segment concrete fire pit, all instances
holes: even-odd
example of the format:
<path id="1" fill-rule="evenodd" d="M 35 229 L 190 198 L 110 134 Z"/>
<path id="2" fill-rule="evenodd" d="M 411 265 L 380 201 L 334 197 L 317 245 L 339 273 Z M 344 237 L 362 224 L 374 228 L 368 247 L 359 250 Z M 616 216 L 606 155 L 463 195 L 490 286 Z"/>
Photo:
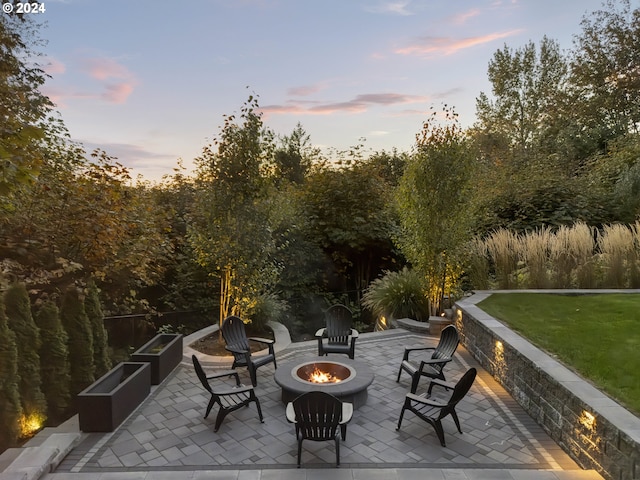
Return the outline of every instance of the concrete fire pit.
<path id="1" fill-rule="evenodd" d="M 282 389 L 282 400 L 285 404 L 291 401 L 301 394 L 310 391 L 323 391 L 331 394 L 343 401 L 352 403 L 355 409 L 366 404 L 368 393 L 367 389 L 374 379 L 373 371 L 364 363 L 350 359 L 330 360 L 325 357 L 314 357 L 292 361 L 278 367 L 275 374 L 275 381 Z M 324 383 L 319 383 L 309 380 L 309 375 L 316 370 L 322 372 L 331 377 L 337 377 L 338 381 L 332 381 Z"/>

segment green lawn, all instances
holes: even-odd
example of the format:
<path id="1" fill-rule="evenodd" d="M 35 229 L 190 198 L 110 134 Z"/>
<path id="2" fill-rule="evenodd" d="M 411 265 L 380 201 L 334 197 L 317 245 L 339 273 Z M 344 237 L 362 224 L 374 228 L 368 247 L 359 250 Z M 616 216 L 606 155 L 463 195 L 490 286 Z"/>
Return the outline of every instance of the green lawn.
<path id="1" fill-rule="evenodd" d="M 528 339 L 537 346 L 550 353 L 554 354 L 564 363 L 636 414 L 640 414 L 640 294 L 610 294 L 574 295 L 522 293 L 492 294 L 478 305 L 482 309 Z"/>

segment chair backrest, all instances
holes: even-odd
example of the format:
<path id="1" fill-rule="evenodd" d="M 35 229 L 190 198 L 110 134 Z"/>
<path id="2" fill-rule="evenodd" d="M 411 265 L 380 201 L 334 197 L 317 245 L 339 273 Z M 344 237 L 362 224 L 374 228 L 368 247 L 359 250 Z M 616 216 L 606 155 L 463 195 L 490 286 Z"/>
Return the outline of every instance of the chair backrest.
<path id="1" fill-rule="evenodd" d="M 205 373 L 198 359 L 195 355 L 192 355 L 192 360 L 196 373 L 202 384 L 205 389 L 211 393 L 213 393 L 208 381 Z"/>
<path id="2" fill-rule="evenodd" d="M 246 334 L 244 322 L 238 316 L 229 316 L 224 321 L 221 328 L 223 337 L 227 345 L 238 348 L 238 349 L 250 351 L 249 341 Z"/>
<path id="3" fill-rule="evenodd" d="M 451 358 L 455 352 L 459 344 L 459 335 L 457 329 L 454 325 L 449 325 L 441 331 L 441 335 L 437 346 L 432 355 L 432 359 Z"/>
<path id="4" fill-rule="evenodd" d="M 303 436 L 301 438 L 320 441 L 323 440 L 330 440 L 335 438 L 341 417 L 342 411 L 342 402 L 334 396 L 328 393 L 320 391 L 311 391 L 298 396 L 292 403 L 295 411 L 296 425 L 297 431 Z"/>
<path id="5" fill-rule="evenodd" d="M 453 392 L 448 402 L 449 406 L 454 406 L 463 399 L 470 389 L 473 383 L 476 376 L 477 372 L 475 368 L 470 368 L 460 379 L 456 384 L 454 388 Z"/>
<path id="6" fill-rule="evenodd" d="M 334 343 L 342 343 L 347 344 L 349 335 L 350 335 L 353 321 L 353 315 L 350 309 L 345 306 L 340 304 L 336 304 L 329 308 L 325 313 L 326 331 L 328 339 Z"/>

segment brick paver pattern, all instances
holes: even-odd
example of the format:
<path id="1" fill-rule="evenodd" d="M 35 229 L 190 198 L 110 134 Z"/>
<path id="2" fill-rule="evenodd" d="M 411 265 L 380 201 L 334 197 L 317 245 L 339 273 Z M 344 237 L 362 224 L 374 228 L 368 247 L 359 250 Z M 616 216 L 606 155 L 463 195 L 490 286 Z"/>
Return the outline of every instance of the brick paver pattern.
<path id="1" fill-rule="evenodd" d="M 397 468 L 401 467 L 444 468 L 580 469 L 486 372 L 460 346 L 453 360 L 445 369 L 447 380 L 455 381 L 471 366 L 478 368 L 479 374 L 470 392 L 457 408 L 464 434 L 459 434 L 450 416 L 443 420 L 447 447 L 441 446 L 432 427 L 407 410 L 401 430 L 396 430 L 400 410 L 410 384 L 410 377 L 405 372 L 398 384 L 396 378 L 404 347 L 412 345 L 435 346 L 438 338 L 397 330 L 381 335 L 362 335 L 356 346 L 356 358 L 369 364 L 375 372 L 375 380 L 369 388 L 367 404 L 356 410 L 347 430 L 347 440 L 341 443 L 341 463 L 344 468 Z M 279 386 L 273 380 L 273 364 L 259 369 L 257 390 L 266 422 L 260 423 L 254 404 L 228 415 L 219 431 L 214 434 L 213 427 L 217 410 L 215 406 L 208 419 L 202 419 L 210 396 L 201 386 L 191 365 L 182 364 L 156 389 L 130 418 L 112 434 L 90 434 L 58 467 L 57 472 L 119 472 L 129 470 L 175 470 L 296 468 L 297 446 L 293 426 L 287 423 Z M 334 467 L 335 451 L 333 442 L 307 442 L 303 443 L 303 467 Z M 313 342 L 292 345 L 277 355 L 280 363 L 318 353 Z M 251 384 L 246 369 L 239 369 L 243 383 Z M 419 393 L 426 390 L 429 381 L 425 377 L 420 384 Z M 341 355 L 329 355 L 330 359 L 340 360 Z"/>

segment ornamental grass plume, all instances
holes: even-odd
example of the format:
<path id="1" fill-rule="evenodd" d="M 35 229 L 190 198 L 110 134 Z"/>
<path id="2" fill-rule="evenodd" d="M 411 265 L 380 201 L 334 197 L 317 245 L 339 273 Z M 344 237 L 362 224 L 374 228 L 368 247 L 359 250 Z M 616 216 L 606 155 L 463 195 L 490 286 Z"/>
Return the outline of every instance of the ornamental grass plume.
<path id="1" fill-rule="evenodd" d="M 598 244 L 601 255 L 601 262 L 604 273 L 604 287 L 609 288 L 625 288 L 627 285 L 627 276 L 630 260 L 633 261 L 634 255 L 634 237 L 630 228 L 624 225 L 618 224 L 604 225 Z"/>
<path id="2" fill-rule="evenodd" d="M 567 244 L 571 251 L 575 261 L 574 271 L 575 285 L 578 288 L 595 288 L 597 283 L 596 264 L 595 257 L 597 230 L 581 221 L 574 224 L 569 231 L 569 237 Z"/>
<path id="3" fill-rule="evenodd" d="M 491 234 L 486 240 L 487 250 L 493 262 L 498 288 L 503 289 L 509 289 L 516 288 L 518 283 L 517 276 L 519 235 L 506 229 L 498 229 Z"/>
<path id="4" fill-rule="evenodd" d="M 528 233 L 520 237 L 518 244 L 520 248 L 520 257 L 523 261 L 527 269 L 528 273 L 526 281 L 528 287 L 537 289 L 549 287 L 549 276 L 548 272 L 549 256 L 549 248 L 552 237 L 551 231 L 549 227 L 544 227 Z"/>
<path id="5" fill-rule="evenodd" d="M 404 318 L 410 318 L 420 321 L 427 321 L 429 314 L 429 304 L 422 279 L 416 271 L 404 267 L 400 272 L 385 271 L 384 276 L 373 281 L 364 293 L 362 301 L 363 306 L 371 311 L 375 316 L 395 319 Z"/>
<path id="6" fill-rule="evenodd" d="M 472 289 L 486 290 L 490 288 L 490 284 L 489 280 L 490 276 L 487 243 L 479 237 L 474 237 L 466 246 L 467 274 L 468 280 Z"/>

